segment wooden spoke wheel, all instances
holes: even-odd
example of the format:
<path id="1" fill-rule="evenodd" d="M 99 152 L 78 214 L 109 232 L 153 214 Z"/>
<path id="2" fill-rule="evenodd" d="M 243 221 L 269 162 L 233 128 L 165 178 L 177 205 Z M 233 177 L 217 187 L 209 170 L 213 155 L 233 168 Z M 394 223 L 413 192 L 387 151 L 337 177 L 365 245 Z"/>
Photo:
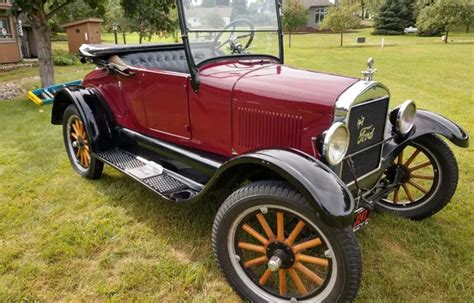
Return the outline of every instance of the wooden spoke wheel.
<path id="1" fill-rule="evenodd" d="M 399 184 L 396 190 L 385 199 L 383 201 L 394 206 L 405 207 L 414 206 L 426 200 L 435 189 L 439 182 L 440 175 L 439 172 L 439 165 L 432 154 L 421 146 L 415 145 L 409 145 L 403 149 L 392 165 L 386 173 L 389 179 L 393 180 Z"/>
<path id="2" fill-rule="evenodd" d="M 90 148 L 86 131 L 83 123 L 78 116 L 73 116 L 70 120 L 70 124 L 69 131 L 71 142 L 71 146 L 74 152 L 76 159 L 80 165 L 84 168 L 88 168 L 90 164 L 91 160 Z"/>
<path id="3" fill-rule="evenodd" d="M 72 165 L 76 172 L 82 176 L 89 179 L 95 179 L 101 176 L 103 169 L 103 163 L 98 160 L 94 157 L 92 155 L 91 143 L 84 123 L 77 109 L 74 105 L 69 105 L 65 110 L 63 117 L 63 136 L 67 154 Z"/>
<path id="4" fill-rule="evenodd" d="M 456 161 L 449 147 L 445 142 L 434 135 L 425 135 L 414 140 L 401 151 L 390 167 L 386 170 L 384 180 L 391 184 L 396 186 L 395 190 L 384 198 L 377 202 L 377 209 L 384 211 L 393 212 L 406 217 L 417 220 L 425 218 L 430 216 L 442 209 L 450 200 L 454 194 L 458 180 L 458 170 Z"/>
<path id="5" fill-rule="evenodd" d="M 322 302 L 342 302 L 351 301 L 355 296 L 360 283 L 361 259 L 359 247 L 351 226 L 344 228 L 334 228 L 327 225 L 320 220 L 312 206 L 303 198 L 284 183 L 272 181 L 260 181 L 248 185 L 236 191 L 226 200 L 217 213 L 213 228 L 213 247 L 219 266 L 231 284 L 241 296 L 252 302 Z"/>
<path id="6" fill-rule="evenodd" d="M 332 267 L 331 250 L 318 230 L 294 212 L 277 207 L 263 206 L 244 217 L 236 230 L 234 250 L 244 271 L 256 285 L 275 295 L 288 299 L 294 298 L 299 299 L 309 296 L 314 296 L 319 290 L 324 288 L 326 282 L 331 275 Z"/>

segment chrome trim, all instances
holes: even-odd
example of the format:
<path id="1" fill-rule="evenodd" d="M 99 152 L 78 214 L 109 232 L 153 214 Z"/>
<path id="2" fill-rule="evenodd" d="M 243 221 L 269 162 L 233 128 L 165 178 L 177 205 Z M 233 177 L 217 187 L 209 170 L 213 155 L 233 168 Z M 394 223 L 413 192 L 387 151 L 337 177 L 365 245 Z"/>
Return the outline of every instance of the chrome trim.
<path id="1" fill-rule="evenodd" d="M 362 81 L 358 81 L 339 96 L 335 104 L 335 122 L 342 122 L 341 119 L 347 123 L 347 118 L 350 113 L 350 108 L 358 104 L 367 102 L 387 97 L 390 98 L 390 94 L 388 88 L 381 84 L 375 81 L 368 82 Z"/>
<path id="2" fill-rule="evenodd" d="M 352 108 L 358 105 L 380 101 L 381 99 L 388 98 L 390 103 L 390 93 L 387 87 L 376 81 L 369 81 L 371 82 L 360 80 L 362 81 L 357 82 L 340 95 L 335 104 L 334 117 L 334 123 L 341 122 L 348 125 L 351 111 Z M 375 173 L 381 169 L 383 160 L 382 156 L 383 154 L 383 145 L 382 145 L 379 163 L 377 168 L 359 177 L 358 180 L 361 180 Z M 340 164 L 338 171 L 339 177 L 342 177 L 342 170 L 344 165 L 343 161 L 351 156 L 358 155 L 359 151 L 350 155 L 347 155 Z M 381 141 L 372 146 L 368 147 L 364 151 L 382 144 L 387 141 L 387 135 L 385 131 L 384 137 Z M 386 130 L 389 117 L 389 108 L 387 108 L 386 118 L 384 126 Z M 356 181 L 352 181 L 346 185 L 349 186 L 353 185 Z"/>
<path id="3" fill-rule="evenodd" d="M 411 131 L 414 125 L 416 117 L 417 107 L 415 102 L 411 100 L 406 100 L 399 108 L 396 119 L 396 131 L 402 135 L 405 135 Z M 406 111 L 411 105 L 413 105 L 415 110 L 415 113 L 412 124 L 408 130 L 404 132 L 401 131 L 401 123 L 400 125 L 403 116 L 405 115 Z"/>
<path id="4" fill-rule="evenodd" d="M 324 139 L 322 149 L 322 153 L 328 163 L 335 166 L 342 162 L 346 157 L 347 152 L 349 147 L 350 137 L 350 132 L 346 124 L 345 124 L 341 122 L 336 122 L 329 128 L 324 137 Z M 336 162 L 331 161 L 331 160 L 328 155 L 328 148 L 334 134 L 339 128 L 343 128 L 346 132 L 347 136 L 346 144 L 344 154 L 340 161 Z"/>

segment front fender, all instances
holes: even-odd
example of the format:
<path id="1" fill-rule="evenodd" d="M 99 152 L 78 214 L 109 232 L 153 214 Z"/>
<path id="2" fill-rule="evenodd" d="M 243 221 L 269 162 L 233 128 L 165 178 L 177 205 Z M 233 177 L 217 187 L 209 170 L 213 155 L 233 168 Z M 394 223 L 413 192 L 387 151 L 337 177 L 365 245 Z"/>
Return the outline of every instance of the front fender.
<path id="1" fill-rule="evenodd" d="M 454 122 L 443 116 L 436 113 L 425 110 L 418 110 L 415 122 L 414 131 L 408 138 L 412 139 L 428 134 L 435 133 L 443 136 L 450 140 L 451 142 L 460 147 L 467 148 L 469 145 L 469 136 L 465 130 L 460 126 Z"/>
<path id="2" fill-rule="evenodd" d="M 52 124 L 59 125 L 63 123 L 63 117 L 65 109 L 71 104 L 75 105 L 85 125 L 86 131 L 90 139 L 91 148 L 96 152 L 111 147 L 113 135 L 113 116 L 99 92 L 94 89 L 90 89 L 78 86 L 64 88 L 55 94 L 51 120 Z"/>
<path id="3" fill-rule="evenodd" d="M 352 225 L 354 218 L 355 203 L 352 195 L 346 186 L 337 175 L 332 172 L 325 164 L 306 154 L 296 150 L 268 149 L 242 155 L 232 159 L 222 165 L 217 171 L 213 178 L 218 179 L 224 177 L 229 172 L 236 174 L 247 173 L 250 168 L 262 167 L 275 173 L 292 185 L 297 191 L 303 195 L 312 206 L 323 222 L 331 226 L 343 227 Z"/>
<path id="4" fill-rule="evenodd" d="M 445 117 L 436 113 L 425 110 L 418 110 L 414 126 L 412 130 L 408 135 L 396 138 L 395 139 L 386 143 L 383 148 L 384 153 L 383 157 L 384 161 L 383 169 L 389 166 L 407 144 L 415 139 L 428 134 L 436 134 L 444 136 L 457 146 L 465 148 L 469 147 L 469 135 L 462 127 Z"/>

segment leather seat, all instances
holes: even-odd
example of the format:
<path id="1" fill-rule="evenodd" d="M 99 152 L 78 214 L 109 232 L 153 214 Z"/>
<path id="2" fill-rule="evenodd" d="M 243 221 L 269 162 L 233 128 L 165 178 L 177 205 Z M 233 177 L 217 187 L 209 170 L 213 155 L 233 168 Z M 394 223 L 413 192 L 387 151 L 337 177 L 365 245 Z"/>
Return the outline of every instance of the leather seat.
<path id="1" fill-rule="evenodd" d="M 181 50 L 171 50 L 155 51 L 131 53 L 122 55 L 120 55 L 120 59 L 127 65 L 139 68 L 148 69 L 157 69 L 182 73 L 189 73 L 189 70 L 184 50 L 180 49 Z M 212 55 L 211 50 L 207 49 L 199 49 L 194 51 L 194 56 L 197 62 L 210 58 Z"/>

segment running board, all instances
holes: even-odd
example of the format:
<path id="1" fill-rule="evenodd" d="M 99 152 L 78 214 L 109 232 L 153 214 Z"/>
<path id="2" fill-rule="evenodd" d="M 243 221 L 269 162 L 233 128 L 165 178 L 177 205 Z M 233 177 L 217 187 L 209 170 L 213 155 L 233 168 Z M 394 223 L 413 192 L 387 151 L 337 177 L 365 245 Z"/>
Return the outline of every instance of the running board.
<path id="1" fill-rule="evenodd" d="M 118 148 L 114 148 L 109 150 L 99 152 L 93 155 L 100 160 L 108 164 L 136 180 L 152 191 L 166 198 L 177 202 L 189 199 L 195 196 L 203 189 L 203 185 L 167 169 L 155 162 L 149 161 L 145 159 Z"/>

